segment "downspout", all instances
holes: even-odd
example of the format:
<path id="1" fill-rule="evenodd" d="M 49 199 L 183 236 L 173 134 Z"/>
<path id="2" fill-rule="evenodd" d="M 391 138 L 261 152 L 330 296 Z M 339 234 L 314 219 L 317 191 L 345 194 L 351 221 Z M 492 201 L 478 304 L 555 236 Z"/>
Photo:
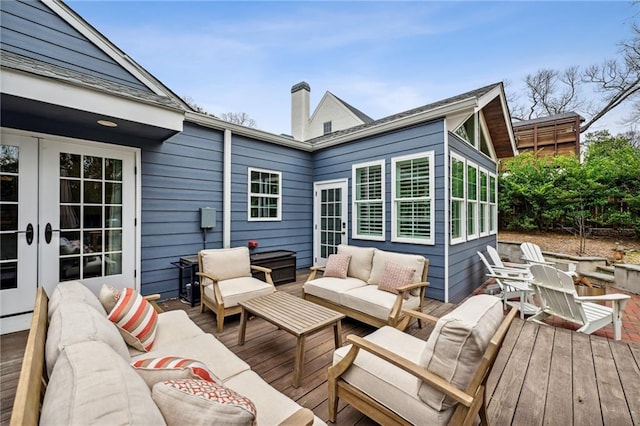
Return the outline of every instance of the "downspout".
<path id="1" fill-rule="evenodd" d="M 450 240 L 449 227 L 449 204 L 450 200 L 449 189 L 449 166 L 450 162 L 449 158 L 450 154 L 449 149 L 449 140 L 446 116 L 443 120 L 444 132 L 444 237 L 444 302 L 449 303 L 449 244 Z"/>
<path id="2" fill-rule="evenodd" d="M 223 170 L 223 248 L 230 248 L 231 244 L 231 175 L 232 153 L 232 132 L 228 129 L 224 129 Z"/>

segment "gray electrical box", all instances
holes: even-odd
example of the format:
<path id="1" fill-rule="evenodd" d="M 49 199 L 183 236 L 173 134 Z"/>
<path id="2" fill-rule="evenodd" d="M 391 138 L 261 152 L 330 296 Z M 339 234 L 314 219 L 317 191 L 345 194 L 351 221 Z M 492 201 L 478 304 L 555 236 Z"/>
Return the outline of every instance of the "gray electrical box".
<path id="1" fill-rule="evenodd" d="M 216 216 L 216 209 L 208 207 L 200 208 L 201 228 L 207 229 L 210 228 L 215 228 Z"/>

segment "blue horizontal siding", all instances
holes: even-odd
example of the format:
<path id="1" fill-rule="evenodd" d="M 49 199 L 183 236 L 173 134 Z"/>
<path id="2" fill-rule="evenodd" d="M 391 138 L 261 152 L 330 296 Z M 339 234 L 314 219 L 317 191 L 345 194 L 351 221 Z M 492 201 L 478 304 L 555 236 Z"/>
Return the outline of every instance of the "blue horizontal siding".
<path id="1" fill-rule="evenodd" d="M 444 300 L 445 273 L 444 242 L 444 180 L 438 177 L 444 173 L 444 125 L 442 119 L 404 129 L 316 151 L 313 155 L 314 173 L 314 181 L 320 181 L 346 178 L 349 182 L 348 212 L 349 230 L 348 243 L 352 245 L 374 247 L 384 250 L 422 255 L 429 259 L 430 263 L 428 278 L 430 285 L 427 290 L 428 297 Z M 422 245 L 391 242 L 391 158 L 429 151 L 434 151 L 435 179 L 435 245 Z M 353 224 L 351 220 L 352 208 L 351 179 L 352 165 L 380 160 L 385 160 L 386 233 L 384 242 L 354 239 L 350 237 Z"/>
<path id="2" fill-rule="evenodd" d="M 141 163 L 142 206 L 141 235 L 141 280 L 144 293 L 159 292 L 165 297 L 177 297 L 178 269 L 169 264 L 183 256 L 193 255 L 203 248 L 203 235 L 200 226 L 199 207 L 211 207 L 218 210 L 216 228 L 207 232 L 207 248 L 217 248 L 222 246 L 222 156 L 222 133 L 186 123 L 183 132 L 161 144 L 142 146 Z"/>
<path id="3" fill-rule="evenodd" d="M 255 251 L 262 251 L 283 249 L 296 251 L 297 269 L 309 267 L 312 263 L 311 248 L 312 241 L 313 173 L 311 154 L 297 149 L 271 144 L 241 136 L 233 135 L 232 140 L 232 178 L 231 227 L 231 246 L 246 246 L 249 240 L 256 240 L 260 246 Z M 282 186 L 282 221 L 248 221 L 248 171 L 249 167 L 281 172 Z"/>
<path id="4" fill-rule="evenodd" d="M 38 1 L 0 1 L 0 39 L 2 43 L 2 49 L 50 64 L 149 92 L 150 90 L 132 75 L 46 6 Z"/>

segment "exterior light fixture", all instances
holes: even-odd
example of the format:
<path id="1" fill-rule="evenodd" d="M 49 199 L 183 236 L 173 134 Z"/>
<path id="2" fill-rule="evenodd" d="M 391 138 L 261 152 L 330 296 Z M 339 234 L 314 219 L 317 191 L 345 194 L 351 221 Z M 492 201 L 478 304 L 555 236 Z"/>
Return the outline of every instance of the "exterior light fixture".
<path id="1" fill-rule="evenodd" d="M 107 127 L 114 128 L 118 126 L 118 124 L 112 121 L 106 120 L 102 120 L 102 119 L 97 121 L 98 124 Z"/>

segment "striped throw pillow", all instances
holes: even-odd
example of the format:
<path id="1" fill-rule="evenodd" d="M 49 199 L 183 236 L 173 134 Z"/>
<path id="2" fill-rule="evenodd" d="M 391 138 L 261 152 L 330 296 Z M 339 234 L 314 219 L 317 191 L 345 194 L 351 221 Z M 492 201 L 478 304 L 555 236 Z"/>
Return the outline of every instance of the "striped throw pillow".
<path id="1" fill-rule="evenodd" d="M 126 343 L 135 348 L 141 351 L 149 351 L 153 344 L 155 338 L 157 325 L 157 314 L 152 305 L 137 292 L 131 288 L 124 288 L 116 304 L 109 314 L 108 319 L 115 323 L 118 327 Z"/>
<path id="2" fill-rule="evenodd" d="M 138 373 L 145 381 L 150 388 L 156 383 L 168 380 L 187 379 L 200 379 L 215 383 L 220 381 L 207 367 L 204 363 L 192 359 L 169 356 L 164 357 L 140 359 L 131 363 Z"/>

